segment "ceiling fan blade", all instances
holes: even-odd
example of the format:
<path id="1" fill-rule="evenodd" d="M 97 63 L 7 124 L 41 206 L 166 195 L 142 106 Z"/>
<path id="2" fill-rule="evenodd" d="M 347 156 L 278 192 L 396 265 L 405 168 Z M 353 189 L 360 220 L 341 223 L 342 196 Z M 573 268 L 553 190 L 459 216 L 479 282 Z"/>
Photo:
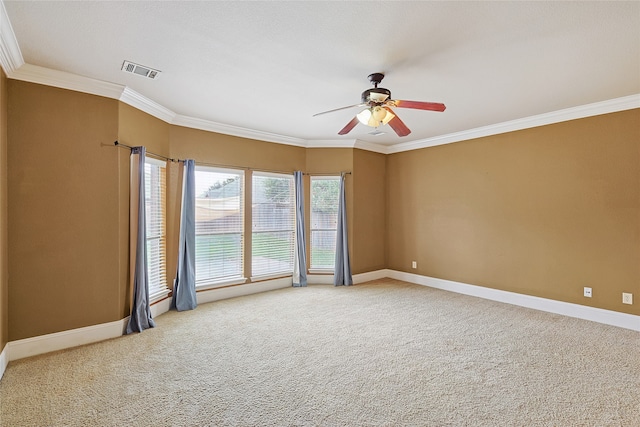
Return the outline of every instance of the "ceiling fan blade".
<path id="1" fill-rule="evenodd" d="M 349 133 L 359 122 L 357 117 L 354 117 L 342 130 L 337 133 L 340 135 L 345 135 Z"/>
<path id="2" fill-rule="evenodd" d="M 446 106 L 441 103 L 425 102 L 415 101 L 399 100 L 395 100 L 394 103 L 396 107 L 405 108 L 425 110 L 436 111 L 441 112 L 445 110 Z"/>
<path id="3" fill-rule="evenodd" d="M 338 111 L 352 108 L 357 107 L 363 107 L 367 105 L 365 104 L 356 104 L 354 105 L 348 106 L 330 110 L 314 114 L 312 117 L 334 112 Z"/>
<path id="4" fill-rule="evenodd" d="M 395 132 L 399 137 L 407 136 L 412 132 L 397 115 L 396 113 L 392 111 L 389 107 L 385 107 L 386 110 L 390 112 L 395 116 L 387 123 Z"/>

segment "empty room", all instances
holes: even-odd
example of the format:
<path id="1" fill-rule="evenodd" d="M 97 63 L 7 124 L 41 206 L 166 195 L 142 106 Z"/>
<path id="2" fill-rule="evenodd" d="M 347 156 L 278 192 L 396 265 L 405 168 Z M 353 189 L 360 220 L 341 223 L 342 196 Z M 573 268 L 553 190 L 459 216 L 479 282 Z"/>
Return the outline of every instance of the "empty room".
<path id="1" fill-rule="evenodd" d="M 640 426 L 640 2 L 236 1 L 0 1 L 0 426 Z"/>

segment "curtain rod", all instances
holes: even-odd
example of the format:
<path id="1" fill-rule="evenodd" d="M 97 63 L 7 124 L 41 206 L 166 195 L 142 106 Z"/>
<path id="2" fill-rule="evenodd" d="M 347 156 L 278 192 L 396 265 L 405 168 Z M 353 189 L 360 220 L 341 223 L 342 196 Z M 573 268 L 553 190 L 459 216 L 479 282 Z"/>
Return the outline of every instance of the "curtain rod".
<path id="1" fill-rule="evenodd" d="M 350 171 L 340 171 L 342 172 L 330 173 L 304 173 L 304 175 L 315 176 L 327 176 L 350 175 L 353 173 Z"/>
<path id="2" fill-rule="evenodd" d="M 294 171 L 269 170 L 267 169 L 258 169 L 244 166 L 230 165 L 217 164 L 195 161 L 196 165 L 213 167 L 224 168 L 236 169 L 243 170 L 263 172 L 271 173 L 288 174 L 293 174 Z"/>
<path id="3" fill-rule="evenodd" d="M 267 169 L 253 168 L 244 166 L 230 165 L 216 164 L 201 162 L 196 161 L 196 165 L 215 167 L 236 169 L 253 171 L 262 172 L 272 173 L 289 174 L 293 174 L 294 171 L 269 170 Z M 328 173 L 303 173 L 303 175 L 326 176 L 333 176 L 345 174 L 351 174 L 351 171 L 344 171 L 346 172 Z"/>
<path id="4" fill-rule="evenodd" d="M 183 161 L 178 159 L 169 158 L 165 156 L 154 153 L 147 151 L 146 150 L 146 154 L 162 159 L 168 161 L 174 162 L 178 162 Z M 119 146 L 130 149 L 130 150 L 134 148 L 130 146 L 120 143 L 117 140 L 113 142 L 115 146 L 119 147 Z"/>
<path id="5" fill-rule="evenodd" d="M 200 162 L 196 161 L 196 165 L 216 167 L 237 169 L 272 173 L 289 174 L 293 174 L 294 171 L 266 170 L 268 169 L 257 169 L 244 166 L 228 165 L 216 164 Z M 353 173 L 350 171 L 341 171 L 343 172 L 331 173 L 303 173 L 303 175 L 324 176 L 331 176 L 351 174 Z M 146 151 L 146 153 L 164 160 L 174 162 L 184 162 L 184 160 L 170 158 L 154 153 Z M 123 144 L 116 140 L 113 145 L 131 149 L 135 147 L 133 147 Z"/>

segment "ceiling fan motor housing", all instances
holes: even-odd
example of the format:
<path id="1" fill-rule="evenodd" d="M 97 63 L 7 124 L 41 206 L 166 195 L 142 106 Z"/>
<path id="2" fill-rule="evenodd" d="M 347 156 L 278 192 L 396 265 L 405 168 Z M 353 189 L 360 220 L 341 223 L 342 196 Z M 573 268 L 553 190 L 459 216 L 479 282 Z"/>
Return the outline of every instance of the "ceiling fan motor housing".
<path id="1" fill-rule="evenodd" d="M 371 103 L 378 104 L 386 100 L 391 98 L 391 93 L 388 89 L 384 88 L 379 88 L 375 88 L 367 89 L 362 93 L 361 98 L 361 102 L 367 104 Z"/>

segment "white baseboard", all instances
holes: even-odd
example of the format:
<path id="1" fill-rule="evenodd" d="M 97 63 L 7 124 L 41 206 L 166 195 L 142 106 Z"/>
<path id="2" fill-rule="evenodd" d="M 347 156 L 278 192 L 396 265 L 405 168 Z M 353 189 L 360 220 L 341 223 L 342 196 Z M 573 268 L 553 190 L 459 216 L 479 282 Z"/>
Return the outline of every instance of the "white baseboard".
<path id="1" fill-rule="evenodd" d="M 92 343 L 121 336 L 125 329 L 128 321 L 128 317 L 124 319 L 107 323 L 80 328 L 14 341 L 8 342 L 8 360 L 11 361 L 27 357 Z"/>
<path id="2" fill-rule="evenodd" d="M 284 278 L 273 279 L 257 282 L 210 289 L 197 292 L 197 303 L 202 304 L 219 300 L 231 298 L 278 289 L 286 288 L 292 286 L 292 277 L 286 277 Z M 354 284 L 363 283 L 369 281 L 388 277 L 389 270 L 380 270 L 376 271 L 353 275 L 353 280 Z M 309 285 L 333 285 L 333 274 L 308 274 L 307 279 Z M 167 298 L 151 306 L 152 317 L 156 317 L 170 310 L 171 298 Z"/>
<path id="3" fill-rule="evenodd" d="M 391 270 L 384 269 L 353 275 L 353 283 L 358 284 L 366 282 L 385 278 L 390 277 L 389 273 Z"/>
<path id="4" fill-rule="evenodd" d="M 381 270 L 373 271 L 364 273 L 356 274 L 352 276 L 353 284 L 357 284 L 388 277 L 388 270 L 383 269 Z M 334 274 L 310 274 L 307 276 L 308 284 L 313 285 L 333 285 L 334 278 Z"/>
<path id="5" fill-rule="evenodd" d="M 150 309 L 152 318 L 155 318 L 160 315 L 169 311 L 172 299 L 171 297 L 167 297 L 167 298 L 157 302 L 150 306 Z"/>
<path id="6" fill-rule="evenodd" d="M 548 312 L 591 321 L 633 330 L 640 331 L 640 316 L 554 300 L 484 287 L 409 273 L 392 270 L 388 270 L 387 277 L 439 289 L 491 300 Z"/>
<path id="7" fill-rule="evenodd" d="M 197 303 L 200 304 L 231 298 L 269 291 L 279 289 L 290 287 L 292 286 L 292 277 L 281 278 L 268 280 L 240 285 L 217 288 L 199 292 L 197 292 Z"/>
<path id="8" fill-rule="evenodd" d="M 640 331 L 640 316 L 623 313 L 494 289 L 388 269 L 353 275 L 354 285 L 387 277 L 434 288 L 482 298 L 601 323 L 633 330 Z M 0 353 L 0 379 L 10 361 L 45 353 L 92 343 L 121 336 L 125 330 L 129 317 L 117 321 L 9 342 Z M 291 277 L 213 289 L 196 293 L 198 304 L 290 287 L 292 283 Z M 151 306 L 153 318 L 169 311 L 171 299 L 167 298 Z M 319 282 L 333 283 L 333 275 L 314 275 L 313 285 Z M 315 280 L 317 276 L 323 279 Z"/>
<path id="9" fill-rule="evenodd" d="M 97 342 L 118 337 L 123 335 L 130 317 L 121 320 L 44 335 L 10 342 L 5 347 L 0 355 L 0 379 L 9 361 Z M 224 288 L 219 288 L 197 293 L 197 300 L 199 304 L 224 299 L 284 288 L 292 286 L 292 281 L 290 277 Z M 154 318 L 170 310 L 171 299 L 167 298 L 151 306 L 151 313 Z"/>
<path id="10" fill-rule="evenodd" d="M 0 353 L 0 379 L 2 378 L 7 366 L 9 361 L 8 354 L 8 344 L 6 344 Z"/>
<path id="11" fill-rule="evenodd" d="M 307 277 L 307 281 L 308 285 L 333 285 L 334 275 L 332 274 L 308 274 Z"/>

